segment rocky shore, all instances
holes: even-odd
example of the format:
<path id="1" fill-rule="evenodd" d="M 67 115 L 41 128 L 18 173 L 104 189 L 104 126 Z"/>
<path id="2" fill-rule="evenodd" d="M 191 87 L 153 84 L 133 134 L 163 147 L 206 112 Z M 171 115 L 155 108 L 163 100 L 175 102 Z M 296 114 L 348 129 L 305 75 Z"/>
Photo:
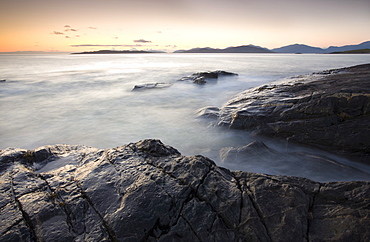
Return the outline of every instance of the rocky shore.
<path id="1" fill-rule="evenodd" d="M 366 64 L 347 68 L 332 70 L 290 78 L 283 82 L 260 86 L 243 92 L 231 100 L 216 112 L 215 107 L 205 108 L 201 112 L 218 118 L 218 125 L 227 126 L 231 128 L 249 130 L 256 134 L 283 138 L 287 140 L 321 148 L 327 150 L 331 150 L 356 156 L 360 160 L 370 165 L 370 64 Z"/>
<path id="2" fill-rule="evenodd" d="M 318 182 L 298 177 L 269 175 L 229 170 L 218 166 L 211 160 L 203 156 L 184 156 L 174 148 L 164 144 L 160 140 L 149 139 L 109 149 L 100 149 L 79 145 L 57 145 L 45 146 L 32 150 L 10 148 L 0 151 L 0 241 L 370 241 L 370 181 L 328 182 Z M 369 164 L 370 142 L 370 64 L 295 77 L 284 81 L 247 90 L 231 100 L 223 107 L 210 107 L 202 109 L 198 114 L 216 121 L 218 125 L 232 128 L 250 130 L 260 135 L 273 136 L 326 149 L 355 154 Z M 357 173 L 360 178 L 369 176 L 366 172 L 346 167 L 326 157 L 292 152 L 283 155 L 258 140 L 242 147 L 225 147 L 220 150 L 221 161 L 253 160 L 257 157 L 288 163 L 289 157 L 300 157 L 302 163 L 313 165 L 318 171 L 324 167 L 339 171 L 344 167 L 346 172 Z M 181 80 L 204 84 L 204 80 L 216 79 L 227 72 L 195 73 Z M 144 85 L 143 89 L 158 87 L 158 85 Z"/>
<path id="3" fill-rule="evenodd" d="M 273 176 L 244 172 L 235 172 L 216 166 L 214 162 L 203 156 L 186 157 L 182 155 L 175 149 L 157 140 L 145 140 L 115 148 L 102 150 L 84 146 L 58 145 L 41 147 L 35 150 L 5 149 L 0 152 L 1 192 L 0 201 L 1 241 L 330 241 L 368 241 L 370 237 L 370 183 L 365 181 L 361 182 L 341 182 L 321 183 L 302 178 L 282 176 Z"/>

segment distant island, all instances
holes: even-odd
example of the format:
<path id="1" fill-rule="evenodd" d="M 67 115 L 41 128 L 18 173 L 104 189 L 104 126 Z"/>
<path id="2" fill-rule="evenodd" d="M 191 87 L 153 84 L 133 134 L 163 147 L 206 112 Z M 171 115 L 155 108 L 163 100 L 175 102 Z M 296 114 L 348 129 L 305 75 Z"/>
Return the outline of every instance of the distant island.
<path id="1" fill-rule="evenodd" d="M 152 51 L 134 50 L 119 50 L 121 51 L 113 50 L 99 50 L 97 51 L 82 52 L 76 53 L 70 53 L 73 54 L 133 54 L 150 53 L 163 53 L 165 52 L 156 51 Z"/>
<path id="2" fill-rule="evenodd" d="M 252 45 L 244 45 L 242 46 L 230 47 L 223 49 L 212 48 L 208 47 L 202 48 L 195 48 L 188 50 L 178 50 L 173 53 L 274 53 L 274 52 L 266 48 L 261 47 Z"/>

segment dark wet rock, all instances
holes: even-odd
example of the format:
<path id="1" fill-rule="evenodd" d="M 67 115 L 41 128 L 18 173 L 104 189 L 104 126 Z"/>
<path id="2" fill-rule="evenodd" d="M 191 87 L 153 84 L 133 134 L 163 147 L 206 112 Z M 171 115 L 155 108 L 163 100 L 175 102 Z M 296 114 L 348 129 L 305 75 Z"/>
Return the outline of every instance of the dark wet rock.
<path id="1" fill-rule="evenodd" d="M 196 84 L 203 84 L 207 83 L 207 80 L 214 80 L 220 78 L 218 77 L 227 76 L 235 76 L 239 74 L 223 71 L 210 71 L 208 72 L 201 72 L 195 73 L 191 75 L 184 77 L 178 80 L 179 81 L 188 81 L 192 82 Z"/>
<path id="2" fill-rule="evenodd" d="M 6 82 L 5 78 L 4 80 L 3 78 L 1 81 L 0 79 L 0 84 L 2 82 Z"/>
<path id="3" fill-rule="evenodd" d="M 250 159 L 252 160 L 258 157 L 263 156 L 271 158 L 275 156 L 278 152 L 270 148 L 265 144 L 261 141 L 254 141 L 242 147 L 225 147 L 220 150 L 220 155 L 222 163 L 223 162 L 246 162 L 245 158 L 246 159 Z"/>
<path id="4" fill-rule="evenodd" d="M 57 145 L 42 147 L 34 151 L 29 151 L 18 149 L 5 149 L 0 152 L 1 163 L 9 164 L 6 167 L 2 166 L 0 188 L 0 227 L 1 241 L 305 241 L 309 240 L 366 241 L 370 240 L 369 217 L 370 182 L 342 182 L 320 183 L 303 178 L 265 175 L 246 172 L 231 172 L 227 169 L 216 166 L 214 162 L 202 156 L 187 157 L 182 155 L 175 149 L 157 140 L 144 140 L 115 148 L 102 150 L 84 146 Z M 31 153 L 32 163 L 24 156 Z"/>
<path id="5" fill-rule="evenodd" d="M 135 91 L 151 89 L 164 88 L 169 87 L 172 85 L 169 83 L 160 83 L 154 82 L 156 83 L 147 83 L 139 84 L 135 85 L 133 89 L 131 90 L 134 91 Z"/>
<path id="6" fill-rule="evenodd" d="M 219 124 L 228 126 L 232 128 L 251 130 L 258 134 L 281 137 L 285 138 L 291 141 L 307 144 L 326 149 L 332 149 L 349 153 L 357 153 L 369 162 L 370 146 L 370 64 L 356 66 L 292 78 L 282 83 L 261 86 L 244 92 L 228 102 L 221 110 Z"/>

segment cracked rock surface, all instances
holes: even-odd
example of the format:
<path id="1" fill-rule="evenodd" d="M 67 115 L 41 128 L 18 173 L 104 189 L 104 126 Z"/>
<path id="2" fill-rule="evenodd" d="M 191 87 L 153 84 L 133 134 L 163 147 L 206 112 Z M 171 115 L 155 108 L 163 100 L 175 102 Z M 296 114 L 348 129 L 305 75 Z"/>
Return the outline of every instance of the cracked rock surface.
<path id="1" fill-rule="evenodd" d="M 240 129 L 251 130 L 258 134 L 281 137 L 292 141 L 311 145 L 329 150 L 337 150 L 359 155 L 365 163 L 369 163 L 370 159 L 370 63 L 357 66 L 294 77 L 284 82 L 257 87 L 243 92 L 228 102 L 225 106 L 220 109 L 218 124 Z"/>
<path id="2" fill-rule="evenodd" d="M 231 172 L 224 168 L 216 166 L 212 160 L 202 156 L 187 157 L 182 155 L 175 149 L 157 140 L 144 140 L 115 148 L 102 150 L 85 146 L 57 145 L 41 147 L 32 151 L 11 148 L 0 151 L 0 222 L 1 241 L 329 241 L 368 241 L 370 237 L 370 182 L 342 182 L 320 183 L 303 178 L 265 175 L 246 172 Z"/>

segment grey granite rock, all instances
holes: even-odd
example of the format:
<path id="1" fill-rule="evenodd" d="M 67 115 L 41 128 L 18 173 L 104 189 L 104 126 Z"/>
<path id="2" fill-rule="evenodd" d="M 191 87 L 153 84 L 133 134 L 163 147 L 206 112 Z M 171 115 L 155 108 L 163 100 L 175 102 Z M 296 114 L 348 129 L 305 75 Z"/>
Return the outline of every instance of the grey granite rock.
<path id="1" fill-rule="evenodd" d="M 343 182 L 321 183 L 302 178 L 282 176 L 273 176 L 244 172 L 235 172 L 216 166 L 214 162 L 203 156 L 186 157 L 181 155 L 177 150 L 157 140 L 144 140 L 115 148 L 102 150 L 84 146 L 57 145 L 42 147 L 33 151 L 17 149 L 5 149 L 0 152 L 1 166 L 0 175 L 0 227 L 1 241 L 323 241 L 333 239 L 337 241 L 368 241 L 370 237 L 370 182 Z"/>
<path id="2" fill-rule="evenodd" d="M 251 130 L 258 134 L 281 137 L 292 141 L 311 145 L 329 150 L 344 151 L 351 154 L 358 153 L 365 161 L 369 162 L 370 156 L 370 64 L 366 64 L 342 69 L 326 71 L 309 75 L 294 77 L 284 82 L 261 86 L 244 92 L 228 102 L 220 111 L 219 125 L 226 125 L 232 128 Z"/>

